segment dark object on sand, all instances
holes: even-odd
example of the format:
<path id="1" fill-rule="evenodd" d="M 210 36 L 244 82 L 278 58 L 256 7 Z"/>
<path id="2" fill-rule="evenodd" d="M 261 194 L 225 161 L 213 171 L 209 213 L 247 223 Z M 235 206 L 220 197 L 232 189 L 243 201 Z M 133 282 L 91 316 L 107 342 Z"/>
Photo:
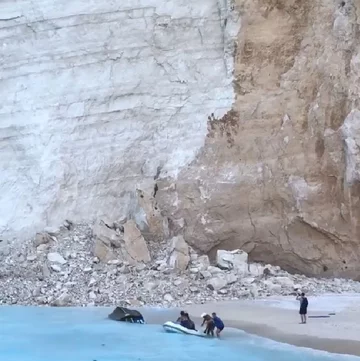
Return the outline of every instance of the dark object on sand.
<path id="1" fill-rule="evenodd" d="M 308 318 L 330 318 L 330 316 L 328 315 L 319 315 L 315 316 L 308 316 Z"/>
<path id="2" fill-rule="evenodd" d="M 123 307 L 116 307 L 116 309 L 108 316 L 111 320 L 124 322 L 137 323 L 141 323 L 141 324 L 145 323 L 144 319 L 141 313 L 135 310 L 128 309 Z"/>

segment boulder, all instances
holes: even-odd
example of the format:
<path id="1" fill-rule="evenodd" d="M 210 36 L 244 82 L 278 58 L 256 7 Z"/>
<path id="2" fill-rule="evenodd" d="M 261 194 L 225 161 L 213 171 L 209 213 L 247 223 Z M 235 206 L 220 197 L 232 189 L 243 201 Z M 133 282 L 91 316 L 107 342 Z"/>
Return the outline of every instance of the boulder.
<path id="1" fill-rule="evenodd" d="M 293 291 L 294 287 L 294 283 L 293 280 L 288 277 L 277 277 L 275 278 L 274 279 L 274 283 L 281 285 L 284 288 L 291 288 Z"/>
<path id="2" fill-rule="evenodd" d="M 207 281 L 207 287 L 212 290 L 219 290 L 225 287 L 226 287 L 227 283 L 226 279 L 218 277 L 213 277 Z"/>
<path id="3" fill-rule="evenodd" d="M 236 270 L 239 274 L 244 274 L 248 273 L 248 255 L 246 252 L 239 250 L 229 251 L 221 250 L 217 250 L 217 257 L 216 261 L 219 268 L 226 270 Z"/>
<path id="4" fill-rule="evenodd" d="M 27 256 L 27 261 L 33 262 L 34 261 L 37 259 L 37 255 L 35 254 L 31 254 Z"/>
<path id="5" fill-rule="evenodd" d="M 151 194 L 142 190 L 137 189 L 137 202 L 136 206 L 134 210 L 133 217 L 142 233 L 148 241 L 154 241 L 158 242 L 168 238 L 170 234 L 169 231 L 168 218 L 163 216 L 159 205 L 154 197 L 155 193 Z"/>
<path id="6" fill-rule="evenodd" d="M 53 264 L 52 266 L 51 264 L 51 269 L 56 272 L 61 272 L 61 267 L 59 265 Z"/>
<path id="7" fill-rule="evenodd" d="M 208 271 L 200 271 L 200 276 L 204 279 L 208 279 L 212 277 L 212 274 Z"/>
<path id="8" fill-rule="evenodd" d="M 229 273 L 230 274 L 226 274 L 225 278 L 228 285 L 230 285 L 236 283 L 238 279 L 238 275 L 237 277 L 235 274 Z"/>
<path id="9" fill-rule="evenodd" d="M 128 261 L 133 263 L 140 262 L 150 262 L 151 260 L 150 254 L 146 243 L 144 238 L 141 233 L 136 224 L 133 220 L 130 220 L 125 223 L 124 228 L 124 249 L 129 257 Z"/>
<path id="10" fill-rule="evenodd" d="M 266 280 L 262 282 L 264 283 L 263 284 L 267 290 L 268 290 L 272 293 L 279 293 L 281 290 L 281 285 L 277 284 L 275 284 L 271 281 L 270 280 Z"/>
<path id="11" fill-rule="evenodd" d="M 264 274 L 264 270 L 268 268 L 264 268 L 266 267 L 258 263 L 250 263 L 252 264 L 248 264 L 248 270 L 250 275 L 256 277 L 262 276 Z"/>
<path id="12" fill-rule="evenodd" d="M 173 237 L 171 241 L 170 252 L 168 263 L 170 267 L 178 269 L 184 271 L 188 266 L 190 260 L 189 249 L 189 248 L 182 235 L 174 237 Z"/>
<path id="13" fill-rule="evenodd" d="M 167 303 L 171 303 L 174 299 L 171 294 L 168 293 L 163 296 L 164 301 L 169 302 Z"/>
<path id="14" fill-rule="evenodd" d="M 38 253 L 41 253 L 48 250 L 49 246 L 49 244 L 40 244 L 36 249 Z"/>
<path id="15" fill-rule="evenodd" d="M 122 236 L 116 230 L 111 228 L 103 221 L 98 221 L 93 227 L 93 235 L 107 246 L 109 247 L 120 248 L 122 243 Z"/>
<path id="16" fill-rule="evenodd" d="M 51 274 L 49 269 L 47 265 L 46 264 L 45 262 L 42 267 L 42 278 L 46 279 L 46 278 L 50 277 L 50 273 Z M 57 266 L 57 267 L 61 268 L 58 266 Z"/>
<path id="17" fill-rule="evenodd" d="M 59 297 L 52 302 L 52 306 L 59 307 L 63 307 L 67 305 L 71 302 L 71 298 L 69 294 L 67 292 L 63 292 Z"/>
<path id="18" fill-rule="evenodd" d="M 209 266 L 207 269 L 207 271 L 214 275 L 222 274 L 223 272 L 220 268 L 212 266 Z"/>
<path id="19" fill-rule="evenodd" d="M 51 236 L 57 236 L 60 232 L 60 228 L 52 227 L 45 227 L 44 230 L 45 233 Z"/>
<path id="20" fill-rule="evenodd" d="M 51 236 L 48 233 L 44 232 L 42 233 L 37 233 L 34 240 L 34 245 L 37 247 L 43 244 L 47 244 L 51 242 L 52 240 Z"/>
<path id="21" fill-rule="evenodd" d="M 96 238 L 94 243 L 93 252 L 93 256 L 100 261 L 105 263 L 111 260 L 113 260 L 117 258 L 112 247 L 105 244 L 101 239 L 97 238 Z"/>
<path id="22" fill-rule="evenodd" d="M 210 265 L 210 261 L 208 256 L 206 255 L 201 255 L 203 256 L 199 256 L 196 261 L 197 265 L 197 267 L 201 270 L 207 270 Z"/>
<path id="23" fill-rule="evenodd" d="M 47 258 L 49 262 L 58 263 L 64 265 L 62 264 L 66 264 L 67 261 L 58 253 L 56 252 L 50 252 L 52 253 L 48 253 Z"/>
<path id="24" fill-rule="evenodd" d="M 10 244 L 9 246 L 8 242 L 2 241 L 4 242 L 0 242 L 0 257 L 6 257 L 10 255 Z"/>

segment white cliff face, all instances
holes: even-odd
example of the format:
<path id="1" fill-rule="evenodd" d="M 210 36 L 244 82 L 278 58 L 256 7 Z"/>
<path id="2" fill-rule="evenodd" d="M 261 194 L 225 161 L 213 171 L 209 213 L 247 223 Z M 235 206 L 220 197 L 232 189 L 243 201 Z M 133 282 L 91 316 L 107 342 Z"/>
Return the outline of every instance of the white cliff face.
<path id="1" fill-rule="evenodd" d="M 154 179 L 160 175 L 176 177 L 183 167 L 190 163 L 204 143 L 207 132 L 207 118 L 212 113 L 219 118 L 230 110 L 234 99 L 232 80 L 234 42 L 240 26 L 238 17 L 231 9 L 230 1 L 210 0 L 199 1 L 177 0 L 117 0 L 113 1 L 77 0 L 70 2 L 60 0 L 50 1 L 8 0 L 1 3 L 0 26 L 0 173 L 0 236 L 7 237 L 31 234 L 47 225 L 57 224 L 66 218 L 86 220 L 105 215 L 111 218 L 122 216 L 129 211 L 135 188 L 154 187 Z"/>

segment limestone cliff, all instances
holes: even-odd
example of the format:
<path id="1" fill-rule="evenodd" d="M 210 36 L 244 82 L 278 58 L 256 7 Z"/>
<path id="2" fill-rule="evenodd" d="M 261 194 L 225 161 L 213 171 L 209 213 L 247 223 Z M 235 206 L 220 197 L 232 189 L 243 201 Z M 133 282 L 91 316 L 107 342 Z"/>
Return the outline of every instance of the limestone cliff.
<path id="1" fill-rule="evenodd" d="M 241 248 L 248 252 L 251 260 L 273 263 L 291 271 L 314 275 L 360 277 L 360 228 L 358 224 L 360 187 L 360 112 L 359 91 L 360 69 L 360 2 L 356 0 L 337 1 L 331 0 L 209 0 L 190 2 L 186 0 L 90 1 L 22 1 L 2 1 L 0 20 L 0 97 L 0 172 L 0 233 L 2 238 L 23 237 L 68 218 L 75 220 L 91 220 L 104 217 L 114 220 L 129 215 L 146 225 L 145 207 L 137 207 L 138 188 L 153 194 L 152 210 L 162 211 L 172 233 L 183 233 L 186 241 L 199 250 L 212 253 L 218 248 Z"/>

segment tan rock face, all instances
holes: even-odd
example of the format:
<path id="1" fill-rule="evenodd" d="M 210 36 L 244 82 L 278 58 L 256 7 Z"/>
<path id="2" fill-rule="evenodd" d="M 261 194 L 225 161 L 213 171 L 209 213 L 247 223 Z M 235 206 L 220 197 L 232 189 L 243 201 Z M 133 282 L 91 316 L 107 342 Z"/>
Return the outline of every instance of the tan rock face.
<path id="1" fill-rule="evenodd" d="M 128 261 L 133 263 L 140 262 L 148 262 L 151 260 L 149 251 L 146 243 L 144 238 L 141 233 L 136 224 L 133 220 L 129 220 L 131 221 L 126 222 L 124 226 L 124 244 L 125 242 L 124 250 L 128 255 Z"/>
<path id="2" fill-rule="evenodd" d="M 159 189 L 156 198 L 162 208 L 175 220 L 183 220 L 185 240 L 195 248 L 214 256 L 216 249 L 242 249 L 249 253 L 250 261 L 262 261 L 279 265 L 287 270 L 312 275 L 360 277 L 360 201 L 359 146 L 360 102 L 359 98 L 360 62 L 360 4 L 356 2 L 341 2 L 325 0 L 237 0 L 236 4 L 241 12 L 242 22 L 236 54 L 235 89 L 238 96 L 232 111 L 220 120 L 209 114 L 207 141 L 195 161 L 175 179 L 163 179 L 158 182 Z"/>
<path id="3" fill-rule="evenodd" d="M 184 270 L 188 267 L 189 261 L 190 263 L 189 247 L 182 236 L 176 236 L 178 237 L 174 237 L 171 241 L 169 261 L 169 265 L 174 268 L 176 268 L 180 270 Z"/>

